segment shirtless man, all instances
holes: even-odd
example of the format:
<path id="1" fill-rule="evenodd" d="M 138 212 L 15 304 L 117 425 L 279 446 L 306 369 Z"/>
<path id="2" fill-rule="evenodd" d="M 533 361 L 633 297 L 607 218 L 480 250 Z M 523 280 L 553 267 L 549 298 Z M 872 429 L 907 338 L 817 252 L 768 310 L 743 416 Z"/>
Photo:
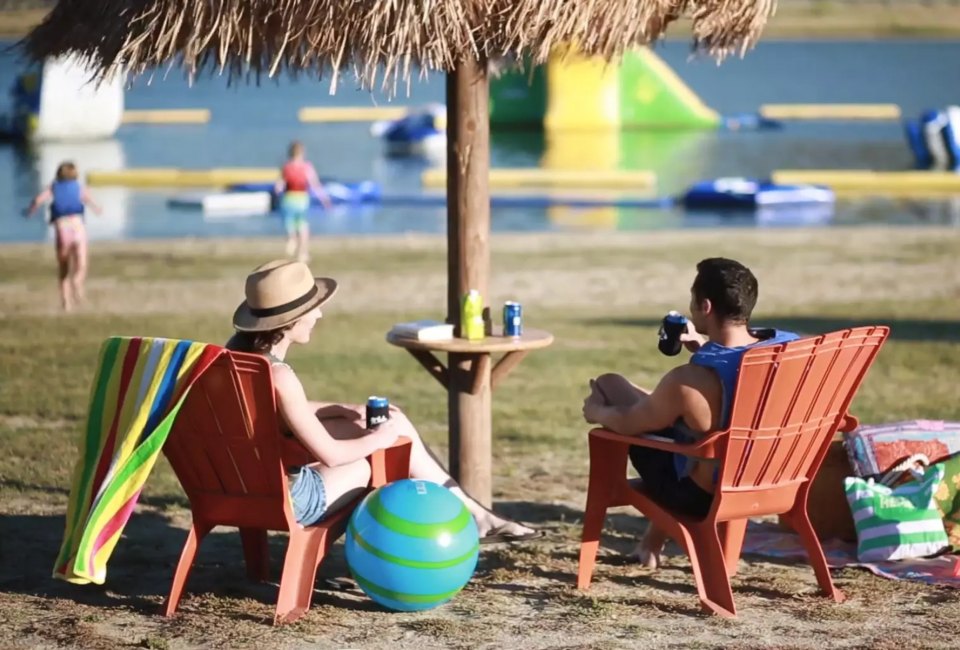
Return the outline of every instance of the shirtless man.
<path id="1" fill-rule="evenodd" d="M 691 290 L 690 313 L 687 330 L 680 339 L 692 354 L 689 362 L 668 372 L 652 392 L 636 386 L 620 374 L 605 374 L 590 380 L 590 393 L 582 405 L 585 421 L 625 435 L 656 433 L 684 443 L 694 442 L 710 432 L 727 426 L 742 355 L 751 346 L 784 342 L 798 338 L 795 333 L 773 330 L 756 330 L 749 327 L 749 320 L 758 296 L 757 280 L 749 269 L 737 261 L 723 258 L 711 258 L 700 261 Z M 712 504 L 717 468 L 714 462 L 644 447 L 631 446 L 630 458 L 648 491 L 657 502 L 675 512 L 701 518 L 707 514 Z M 665 534 L 651 523 L 633 555 L 652 570 L 659 566 Z"/>

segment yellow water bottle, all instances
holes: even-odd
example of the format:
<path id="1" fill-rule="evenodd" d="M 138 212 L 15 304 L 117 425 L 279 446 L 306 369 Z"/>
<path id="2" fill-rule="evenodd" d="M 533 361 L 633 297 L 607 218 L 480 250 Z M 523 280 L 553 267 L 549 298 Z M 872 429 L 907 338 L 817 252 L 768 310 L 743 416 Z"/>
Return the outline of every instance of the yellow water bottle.
<path id="1" fill-rule="evenodd" d="M 482 340 L 485 336 L 485 327 L 483 317 L 483 300 L 481 294 L 476 290 L 470 290 L 464 297 L 462 305 L 461 318 L 461 336 L 466 339 L 471 340 Z"/>

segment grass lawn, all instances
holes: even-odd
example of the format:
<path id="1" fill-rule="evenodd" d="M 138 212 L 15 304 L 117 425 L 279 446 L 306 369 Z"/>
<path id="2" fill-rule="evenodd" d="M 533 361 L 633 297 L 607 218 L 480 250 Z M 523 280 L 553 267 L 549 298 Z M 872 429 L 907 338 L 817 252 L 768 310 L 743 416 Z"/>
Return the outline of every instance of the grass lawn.
<path id="1" fill-rule="evenodd" d="M 754 322 L 814 333 L 863 323 L 892 325 L 892 335 L 855 402 L 854 412 L 866 423 L 918 418 L 960 420 L 956 386 L 960 365 L 960 229 L 826 229 L 499 236 L 493 240 L 493 304 L 514 298 L 523 301 L 526 325 L 553 331 L 557 343 L 528 357 L 493 398 L 496 509 L 546 528 L 546 542 L 483 552 L 475 579 L 451 604 L 423 614 L 386 614 L 357 593 L 326 590 L 319 581 L 312 611 L 298 624 L 277 630 L 269 627 L 277 587 L 245 582 L 237 536 L 226 530 L 212 534 L 204 546 L 177 619 L 157 617 L 190 517 L 175 477 L 161 460 L 112 559 L 106 586 L 75 587 L 49 579 L 61 534 L 78 431 L 82 428 L 99 344 L 107 335 L 153 335 L 223 342 L 248 270 L 282 252 L 282 242 L 269 240 L 147 242 L 93 244 L 87 306 L 67 316 L 58 311 L 52 246 L 5 245 L 0 259 L 0 635 L 4 647 L 167 648 L 201 647 L 507 647 L 521 644 L 532 648 L 707 647 L 953 647 L 960 630 L 960 599 L 954 591 L 878 578 L 849 568 L 834 575 L 850 599 L 840 606 L 820 598 L 809 566 L 745 557 L 733 587 L 741 617 L 731 622 L 700 615 L 688 561 L 675 550 L 662 571 L 652 575 L 619 559 L 645 525 L 641 518 L 619 514 L 610 519 L 593 588 L 587 593 L 572 588 L 587 473 L 586 426 L 579 415 L 587 378 L 609 370 L 624 372 L 641 385 L 650 385 L 676 362 L 655 350 L 658 321 L 669 308 L 685 308 L 696 261 L 712 254 L 735 257 L 750 265 L 760 280 L 761 296 Z M 446 403 L 441 388 L 406 354 L 382 341 L 388 327 L 399 320 L 442 316 L 446 283 L 445 243 L 437 237 L 326 239 L 314 243 L 314 271 L 339 278 L 342 290 L 326 310 L 311 345 L 293 350 L 290 359 L 314 399 L 362 402 L 368 394 L 385 394 L 404 408 L 443 458 L 446 453 Z M 344 575 L 340 546 L 320 574 Z M 283 539 L 272 538 L 277 572 Z"/>

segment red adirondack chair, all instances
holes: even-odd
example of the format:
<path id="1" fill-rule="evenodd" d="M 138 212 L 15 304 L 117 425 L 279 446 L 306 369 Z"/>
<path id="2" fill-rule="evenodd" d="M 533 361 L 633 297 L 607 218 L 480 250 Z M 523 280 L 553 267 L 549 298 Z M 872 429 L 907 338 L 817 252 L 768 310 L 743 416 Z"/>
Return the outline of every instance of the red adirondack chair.
<path id="1" fill-rule="evenodd" d="M 195 383 L 181 409 L 163 449 L 189 499 L 193 520 L 163 609 L 166 616 L 174 615 L 202 538 L 218 525 L 239 527 L 248 576 L 260 582 L 269 578 L 267 530 L 290 531 L 281 580 L 274 624 L 293 622 L 309 610 L 317 568 L 331 545 L 344 531 L 355 503 L 346 506 L 312 527 L 303 527 L 296 522 L 290 501 L 285 466 L 304 464 L 313 460 L 295 439 L 281 437 L 269 362 L 263 356 L 225 351 Z M 408 476 L 410 441 L 402 439 L 395 446 L 371 455 L 372 488 Z"/>
<path id="2" fill-rule="evenodd" d="M 735 574 L 748 518 L 781 513 L 800 536 L 822 591 L 838 603 L 845 597 L 834 585 L 819 541 L 806 512 L 810 485 L 836 432 L 857 426 L 847 410 L 865 375 L 889 333 L 887 326 L 849 329 L 787 343 L 751 348 L 743 356 L 728 429 L 712 433 L 693 444 L 677 444 L 659 436 L 623 436 L 601 428 L 590 431 L 590 476 L 580 555 L 577 587 L 589 588 L 607 508 L 630 504 L 682 545 L 689 556 L 701 604 L 706 611 L 732 618 L 736 613 L 729 578 Z M 675 514 L 658 505 L 644 491 L 641 482 L 625 477 L 629 445 L 638 445 L 719 461 L 719 478 L 711 510 L 703 520 Z"/>

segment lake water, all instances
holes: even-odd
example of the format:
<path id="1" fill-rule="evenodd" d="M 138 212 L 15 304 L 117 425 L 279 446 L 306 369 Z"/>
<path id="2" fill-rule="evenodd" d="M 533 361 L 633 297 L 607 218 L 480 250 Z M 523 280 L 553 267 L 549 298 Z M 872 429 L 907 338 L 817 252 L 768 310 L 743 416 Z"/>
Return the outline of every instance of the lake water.
<path id="1" fill-rule="evenodd" d="M 224 78 L 206 77 L 189 86 L 178 70 L 167 75 L 136 79 L 126 95 L 126 108 L 209 108 L 213 116 L 210 124 L 182 126 L 123 126 L 115 139 L 106 142 L 46 145 L 29 152 L 10 146 L 0 146 L 0 201 L 9 208 L 0 215 L 0 241 L 34 241 L 49 236 L 41 220 L 24 221 L 18 213 L 62 159 L 74 159 L 82 169 L 130 167 L 265 167 L 281 164 L 289 140 L 302 139 L 321 176 L 351 180 L 372 179 L 381 183 L 385 193 L 419 192 L 419 177 L 428 162 L 386 158 L 365 124 L 300 124 L 296 112 L 302 106 L 383 104 L 389 98 L 341 84 L 335 97 L 329 95 L 327 81 L 285 79 L 228 87 Z M 707 103 L 723 114 L 754 112 L 762 103 L 897 103 L 909 118 L 924 109 L 960 102 L 960 41 L 765 42 L 741 60 L 730 60 L 718 67 L 711 59 L 689 60 L 687 44 L 673 41 L 657 48 L 658 52 Z M 913 161 L 898 122 L 834 124 L 794 123 L 779 131 L 625 133 L 617 143 L 626 167 L 656 170 L 659 195 L 673 195 L 698 180 L 724 176 L 764 176 L 778 168 L 910 169 Z M 206 218 L 198 211 L 170 209 L 166 201 L 180 190 L 144 191 L 110 188 L 92 188 L 109 209 L 103 218 L 89 217 L 90 236 L 101 239 L 192 236 L 244 236 L 281 233 L 278 217 Z M 492 216 L 494 231 L 577 229 L 641 229 L 756 225 L 760 227 L 784 225 L 767 214 L 732 217 L 658 209 L 495 209 Z M 446 211 L 441 207 L 367 207 L 311 216 L 315 233 L 359 234 L 444 231 Z M 839 202 L 829 223 L 960 224 L 960 205 L 955 201 L 901 201 L 881 200 Z M 541 134 L 512 132 L 492 134 L 493 166 L 539 166 L 547 146 Z M 440 74 L 412 84 L 408 98 L 402 88 L 397 102 L 409 105 L 444 100 L 444 80 Z M 11 53 L 0 54 L 0 89 L 8 89 L 22 67 Z M 614 145 L 592 136 L 550 145 L 596 149 Z"/>

